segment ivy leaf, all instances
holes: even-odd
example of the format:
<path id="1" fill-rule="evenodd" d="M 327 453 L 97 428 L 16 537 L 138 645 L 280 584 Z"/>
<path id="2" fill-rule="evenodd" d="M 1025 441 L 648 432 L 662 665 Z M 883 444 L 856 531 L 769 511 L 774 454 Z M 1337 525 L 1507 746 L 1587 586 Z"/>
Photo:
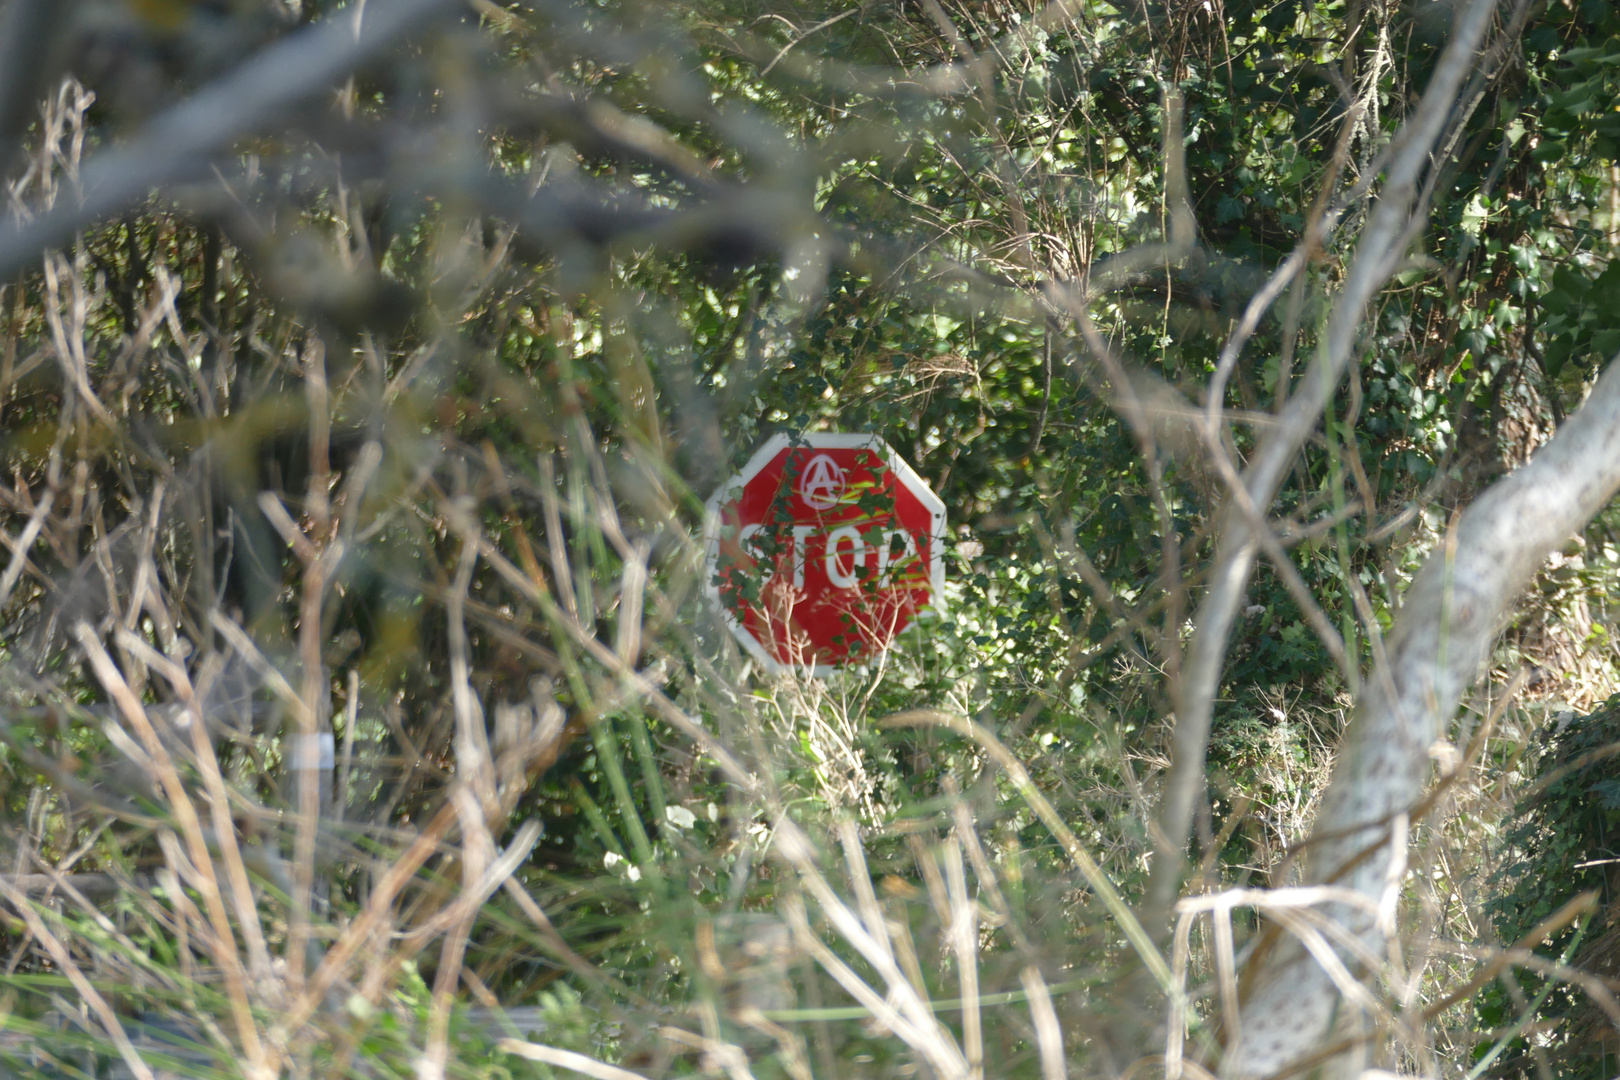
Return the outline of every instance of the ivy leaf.
<path id="1" fill-rule="evenodd" d="M 1598 797 L 1598 801 L 1605 809 L 1614 810 L 1620 810 L 1620 779 L 1608 779 L 1593 785 L 1589 790 Z"/>

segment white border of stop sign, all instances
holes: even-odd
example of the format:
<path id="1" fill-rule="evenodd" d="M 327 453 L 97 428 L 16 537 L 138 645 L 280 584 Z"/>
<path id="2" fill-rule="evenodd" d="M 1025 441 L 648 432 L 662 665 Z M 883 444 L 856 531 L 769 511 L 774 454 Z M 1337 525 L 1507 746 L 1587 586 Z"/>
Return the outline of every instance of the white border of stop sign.
<path id="1" fill-rule="evenodd" d="M 869 449 L 881 457 L 900 486 L 929 512 L 931 519 L 928 553 L 930 605 L 936 611 L 943 607 L 945 578 L 944 547 L 946 531 L 945 506 L 924 479 L 879 436 L 859 433 L 810 433 L 795 437 L 780 432 L 763 443 L 739 472 L 725 481 L 707 501 L 704 528 L 706 550 L 704 592 L 746 652 L 771 672 L 806 671 L 821 677 L 837 669 L 833 665 L 819 664 L 809 668 L 778 662 L 764 644 L 757 640 L 723 603 L 716 582 L 718 567 L 721 508 L 740 496 L 743 489 L 784 449 Z M 840 477 L 824 476 L 807 467 L 800 486 L 810 479 L 820 488 L 839 484 Z M 863 663 L 876 659 L 877 653 L 863 658 Z M 808 491 L 800 494 L 811 502 Z"/>

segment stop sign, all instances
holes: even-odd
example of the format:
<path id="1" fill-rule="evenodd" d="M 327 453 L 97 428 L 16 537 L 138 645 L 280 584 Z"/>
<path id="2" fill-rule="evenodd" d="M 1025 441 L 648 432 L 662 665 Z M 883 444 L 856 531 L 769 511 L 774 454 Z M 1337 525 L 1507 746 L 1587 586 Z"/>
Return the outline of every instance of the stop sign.
<path id="1" fill-rule="evenodd" d="M 792 437 L 780 433 L 766 442 L 737 475 L 725 482 L 706 504 L 707 592 L 744 648 L 771 671 L 808 667 L 818 674 L 875 657 L 927 606 L 943 603 L 945 517 L 943 504 L 916 472 L 881 439 L 873 435 L 824 433 Z"/>

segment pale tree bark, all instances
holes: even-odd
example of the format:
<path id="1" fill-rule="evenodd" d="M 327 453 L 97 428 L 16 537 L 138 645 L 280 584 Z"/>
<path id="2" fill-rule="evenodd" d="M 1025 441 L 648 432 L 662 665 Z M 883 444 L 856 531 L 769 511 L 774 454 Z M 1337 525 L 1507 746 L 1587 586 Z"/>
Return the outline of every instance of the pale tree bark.
<path id="1" fill-rule="evenodd" d="M 1356 253 L 1335 301 L 1324 339 L 1295 392 L 1278 413 L 1278 425 L 1261 444 L 1243 471 L 1242 487 L 1254 508 L 1268 508 L 1339 386 L 1360 344 L 1368 306 L 1398 270 L 1426 219 L 1431 190 L 1424 179 L 1450 151 L 1438 152 L 1444 136 L 1457 122 L 1469 77 L 1481 71 L 1481 44 L 1498 9 L 1498 0 L 1474 0 L 1461 12 L 1447 48 L 1419 102 L 1390 147 L 1384 183 L 1357 242 Z M 1171 768 L 1160 813 L 1159 847 L 1153 868 L 1149 905 L 1154 913 L 1166 910 L 1180 887 L 1184 852 L 1204 789 L 1206 756 L 1214 705 L 1231 633 L 1261 547 L 1253 522 L 1233 501 L 1221 525 L 1215 561 L 1182 665 L 1175 694 L 1176 714 Z M 1314 247 L 1333 232 L 1345 207 L 1335 205 L 1278 274 L 1298 273 Z M 1264 310 L 1283 290 L 1279 287 L 1262 291 L 1243 323 L 1250 332 Z M 1223 371 L 1235 362 L 1248 333 L 1239 332 L 1222 355 Z"/>
<path id="2" fill-rule="evenodd" d="M 1550 555 L 1607 504 L 1620 486 L 1620 370 L 1611 363 L 1585 403 L 1527 465 L 1490 487 L 1456 522 L 1407 592 L 1383 662 L 1366 682 L 1355 716 L 1348 729 L 1306 853 L 1306 881 L 1346 887 L 1376 903 L 1384 892 L 1392 863 L 1400 867 L 1404 852 L 1391 849 L 1391 838 L 1404 845 L 1406 832 L 1395 823 L 1417 808 L 1431 773 L 1430 749 L 1445 733 L 1463 695 L 1487 662 L 1493 642 L 1515 601 Z M 1293 941 L 1259 972 L 1250 972 L 1255 989 L 1241 1014 L 1241 1036 L 1226 1056 L 1222 1075 L 1233 1078 L 1265 1077 L 1287 1068 L 1355 1030 L 1360 1021 L 1323 967 Z M 1344 903 L 1325 909 L 1328 916 L 1377 956 L 1385 951 L 1385 928 L 1364 908 Z M 1362 1055 L 1352 1051 L 1329 1063 L 1328 1075 L 1359 1076 Z"/>

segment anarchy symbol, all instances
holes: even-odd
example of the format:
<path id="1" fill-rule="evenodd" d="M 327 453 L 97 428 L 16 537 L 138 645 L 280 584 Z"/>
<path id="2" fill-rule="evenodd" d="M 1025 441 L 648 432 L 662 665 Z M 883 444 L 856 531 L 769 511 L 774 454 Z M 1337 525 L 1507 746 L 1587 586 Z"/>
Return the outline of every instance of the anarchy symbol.
<path id="1" fill-rule="evenodd" d="M 798 491 L 805 503 L 815 510 L 824 511 L 838 505 L 842 499 L 845 488 L 845 472 L 829 454 L 819 454 L 808 463 L 798 485 Z"/>

